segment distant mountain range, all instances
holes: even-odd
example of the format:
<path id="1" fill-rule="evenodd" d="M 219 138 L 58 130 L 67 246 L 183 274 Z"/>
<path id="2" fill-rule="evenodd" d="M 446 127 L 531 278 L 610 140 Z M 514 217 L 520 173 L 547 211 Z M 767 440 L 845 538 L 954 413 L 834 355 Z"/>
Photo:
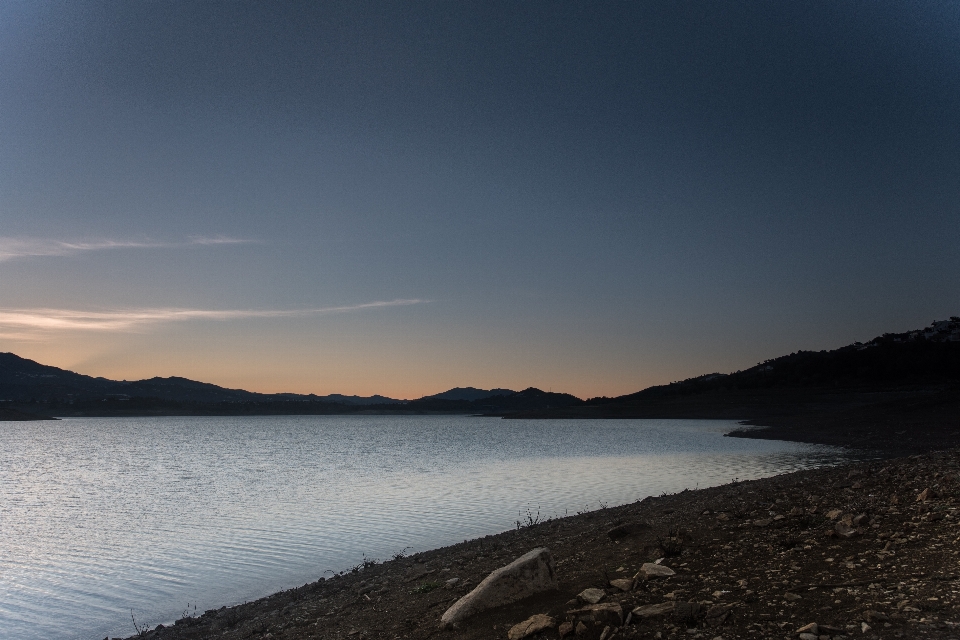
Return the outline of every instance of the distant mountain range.
<path id="1" fill-rule="evenodd" d="M 235 389 L 229 389 L 180 377 L 154 378 L 130 382 L 83 375 L 22 358 L 12 353 L 0 353 L 0 401 L 13 402 L 52 401 L 62 402 L 113 399 L 150 398 L 171 401 L 193 403 L 252 402 L 295 400 L 324 402 L 354 405 L 396 404 L 404 401 L 377 395 L 365 397 L 334 394 L 323 396 L 284 393 L 278 394 L 264 394 Z"/>
<path id="2" fill-rule="evenodd" d="M 545 409 L 580 403 L 580 399 L 568 394 L 555 394 L 533 389 L 518 392 L 507 389 L 482 390 L 471 387 L 457 388 L 416 400 L 401 400 L 378 395 L 367 397 L 332 394 L 323 396 L 286 393 L 266 394 L 227 388 L 179 377 L 155 378 L 129 382 L 89 376 L 35 362 L 10 353 L 0 353 L 0 419 L 21 419 L 26 412 L 49 416 L 87 415 L 280 414 L 393 413 L 476 413 L 493 414 L 522 410 Z"/>
<path id="3" fill-rule="evenodd" d="M 262 394 L 174 377 L 126 382 L 88 376 L 41 364 L 10 353 L 0 353 L 0 419 L 29 413 L 48 416 L 93 415 L 222 415 L 388 413 L 399 414 L 460 413 L 517 417 L 587 417 L 604 418 L 671 417 L 748 419 L 770 423 L 779 416 L 869 406 L 881 401 L 942 397 L 941 410 L 960 396 L 960 318 L 954 317 L 921 330 L 897 334 L 885 334 L 865 343 L 856 343 L 831 351 L 801 351 L 757 364 L 752 368 L 728 374 L 712 373 L 614 398 L 598 397 L 585 401 L 568 394 L 546 392 L 532 388 L 521 391 L 460 387 L 414 400 L 400 400 L 377 395 L 366 397 L 340 395 Z"/>
<path id="4" fill-rule="evenodd" d="M 375 395 L 367 397 L 353 395 L 331 394 L 322 396 L 286 393 L 266 394 L 226 388 L 180 377 L 154 378 L 130 382 L 88 376 L 42 364 L 18 356 L 12 353 L 0 353 L 0 402 L 63 401 L 145 398 L 191 403 L 256 402 L 288 401 L 329 403 L 362 406 L 367 405 L 391 405 L 404 404 L 410 401 Z M 518 392 L 507 389 L 484 390 L 471 387 L 458 387 L 434 395 L 426 396 L 420 400 L 476 401 L 498 396 L 510 396 Z"/>

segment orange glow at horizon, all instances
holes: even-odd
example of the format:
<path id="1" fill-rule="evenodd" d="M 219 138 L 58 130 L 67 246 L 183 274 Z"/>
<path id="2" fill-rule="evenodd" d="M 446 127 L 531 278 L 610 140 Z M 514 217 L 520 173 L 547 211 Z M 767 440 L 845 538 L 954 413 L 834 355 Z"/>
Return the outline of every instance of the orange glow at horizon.
<path id="1" fill-rule="evenodd" d="M 677 378 L 649 372 L 614 370 L 603 372 L 590 365 L 583 367 L 591 375 L 579 375 L 578 368 L 538 367 L 536 354 L 519 354 L 509 347 L 498 349 L 492 358 L 488 348 L 481 353 L 436 346 L 432 349 L 372 348 L 364 351 L 332 350 L 325 353 L 281 350 L 268 355 L 261 350 L 194 345 L 140 344 L 137 349 L 124 348 L 105 339 L 66 340 L 51 342 L 10 342 L 0 338 L 0 349 L 38 362 L 89 376 L 131 381 L 156 377 L 182 377 L 223 387 L 261 393 L 336 394 L 365 396 L 380 395 L 398 399 L 414 399 L 459 387 L 524 389 L 530 387 L 571 394 L 581 398 L 622 395 Z"/>

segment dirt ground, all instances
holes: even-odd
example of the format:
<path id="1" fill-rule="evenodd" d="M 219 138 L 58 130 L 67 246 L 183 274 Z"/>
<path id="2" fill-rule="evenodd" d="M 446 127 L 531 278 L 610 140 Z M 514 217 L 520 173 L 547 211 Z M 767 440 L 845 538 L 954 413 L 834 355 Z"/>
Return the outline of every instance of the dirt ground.
<path id="1" fill-rule="evenodd" d="M 142 634 L 156 639 L 266 639 L 349 638 L 354 640 L 408 638 L 506 639 L 511 628 L 536 614 L 548 614 L 556 625 L 530 638 L 557 638 L 572 628 L 567 637 L 591 640 L 619 638 L 787 638 L 807 640 L 830 638 L 960 638 L 960 449 L 941 452 L 793 473 L 771 478 L 646 499 L 636 503 L 530 525 L 445 548 L 359 567 L 350 572 L 239 606 L 209 611 Z M 440 630 L 439 619 L 445 610 L 491 572 L 536 547 L 547 547 L 553 555 L 560 588 L 471 618 L 456 630 Z M 589 588 L 603 589 L 601 602 L 617 604 L 605 616 L 574 612 L 585 604 L 577 595 Z M 676 573 L 666 578 L 634 579 L 643 563 L 658 561 Z M 665 603 L 661 613 L 652 616 L 632 612 L 639 606 Z"/>

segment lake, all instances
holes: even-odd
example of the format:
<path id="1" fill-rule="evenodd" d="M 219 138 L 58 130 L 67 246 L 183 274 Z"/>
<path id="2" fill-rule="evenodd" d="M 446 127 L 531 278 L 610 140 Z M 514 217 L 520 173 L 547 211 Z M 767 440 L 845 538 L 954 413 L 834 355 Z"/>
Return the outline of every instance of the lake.
<path id="1" fill-rule="evenodd" d="M 635 501 L 645 497 L 842 462 L 852 454 L 831 447 L 722 437 L 736 422 L 700 420 L 510 420 L 456 416 L 271 416 L 227 417 L 94 418 L 29 423 L 0 422 L 0 637 L 22 640 L 97 639 L 134 634 L 131 610 L 139 624 L 168 624 L 188 610 L 197 612 L 250 600 L 342 571 L 369 559 L 388 559 L 401 551 L 416 552 L 514 528 L 518 519 L 556 517 Z"/>

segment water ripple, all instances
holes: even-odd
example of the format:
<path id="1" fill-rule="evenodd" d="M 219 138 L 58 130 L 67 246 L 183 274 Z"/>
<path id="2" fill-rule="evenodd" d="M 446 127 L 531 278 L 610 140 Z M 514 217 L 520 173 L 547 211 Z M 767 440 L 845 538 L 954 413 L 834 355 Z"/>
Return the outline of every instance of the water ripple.
<path id="1" fill-rule="evenodd" d="M 825 447 L 722 437 L 736 425 L 730 421 L 655 420 L 615 421 L 508 421 L 460 417 L 311 416 L 303 417 L 76 419 L 34 424 L 0 423 L 0 626 L 4 636 L 26 640 L 84 640 L 132 634 L 131 608 L 141 624 L 169 623 L 180 615 L 188 602 L 201 610 L 249 600 L 319 578 L 326 570 L 343 571 L 367 558 L 385 559 L 404 548 L 427 549 L 511 528 L 528 513 L 547 518 L 636 500 L 648 496 L 838 462 L 845 454 Z"/>

